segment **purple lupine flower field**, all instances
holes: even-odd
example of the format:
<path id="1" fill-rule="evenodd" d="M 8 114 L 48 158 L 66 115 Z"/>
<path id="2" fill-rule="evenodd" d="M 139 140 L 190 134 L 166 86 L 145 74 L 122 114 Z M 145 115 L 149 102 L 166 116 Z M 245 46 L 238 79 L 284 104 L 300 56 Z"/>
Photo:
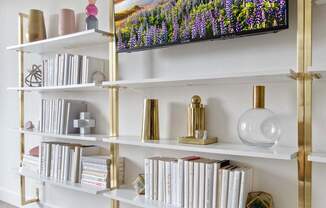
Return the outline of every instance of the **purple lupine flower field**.
<path id="1" fill-rule="evenodd" d="M 145 47 L 156 47 L 162 45 L 208 39 L 218 38 L 224 36 L 268 30 L 273 29 L 284 28 L 288 25 L 287 21 L 287 0 L 123 0 L 128 2 L 133 1 L 144 1 L 141 6 L 137 5 L 128 10 L 129 14 L 118 13 L 119 20 L 116 17 L 117 35 L 117 45 L 119 50 L 124 50 L 141 49 Z"/>

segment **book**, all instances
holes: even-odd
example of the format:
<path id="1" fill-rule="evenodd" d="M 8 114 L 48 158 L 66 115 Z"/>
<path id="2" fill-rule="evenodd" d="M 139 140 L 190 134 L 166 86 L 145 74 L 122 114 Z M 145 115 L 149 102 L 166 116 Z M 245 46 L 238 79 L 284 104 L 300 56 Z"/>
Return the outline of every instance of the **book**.
<path id="1" fill-rule="evenodd" d="M 145 159 L 144 162 L 144 172 L 145 188 L 145 197 L 146 199 L 150 199 L 150 183 L 149 183 L 151 175 L 150 172 L 150 166 L 151 160 L 149 159 Z"/>

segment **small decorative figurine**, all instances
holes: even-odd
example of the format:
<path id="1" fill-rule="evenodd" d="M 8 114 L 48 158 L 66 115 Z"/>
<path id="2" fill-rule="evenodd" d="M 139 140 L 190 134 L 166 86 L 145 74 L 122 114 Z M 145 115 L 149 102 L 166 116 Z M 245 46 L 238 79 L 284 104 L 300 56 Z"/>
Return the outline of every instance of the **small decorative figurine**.
<path id="1" fill-rule="evenodd" d="M 210 144 L 217 143 L 218 139 L 215 137 L 208 137 L 208 132 L 206 128 L 206 105 L 202 104 L 200 96 L 196 95 L 194 95 L 191 100 L 191 104 L 189 104 L 188 108 L 188 112 L 187 131 L 188 135 L 187 136 L 179 137 L 178 139 L 179 143 L 191 144 L 206 145 Z"/>
<path id="2" fill-rule="evenodd" d="M 24 126 L 25 129 L 28 130 L 33 130 L 34 128 L 34 123 L 33 125 L 32 121 L 27 121 Z"/>
<path id="3" fill-rule="evenodd" d="M 28 73 L 26 77 L 25 78 L 25 84 L 29 87 L 41 87 L 42 83 L 42 76 L 41 65 L 38 65 L 34 64 L 33 66 L 32 64 L 32 69 L 28 71 Z"/>
<path id="4" fill-rule="evenodd" d="M 263 192 L 252 192 L 248 194 L 248 196 L 246 204 L 246 208 L 273 208 L 273 199 L 271 195 L 267 193 Z"/>
<path id="5" fill-rule="evenodd" d="M 98 27 L 98 19 L 96 17 L 97 13 L 98 15 L 98 10 L 95 4 L 96 4 L 96 0 L 88 0 L 89 3 L 87 7 L 86 8 L 86 13 L 87 17 L 86 20 L 87 30 L 93 29 L 97 29 Z"/>
<path id="6" fill-rule="evenodd" d="M 73 124 L 74 128 L 79 128 L 80 130 L 80 134 L 83 135 L 90 134 L 91 132 L 91 128 L 95 127 L 95 120 L 93 119 L 91 119 L 91 113 L 89 112 L 80 112 L 80 119 L 78 119 L 74 120 Z"/>
<path id="7" fill-rule="evenodd" d="M 139 195 L 141 195 L 145 194 L 145 183 L 144 174 L 139 174 L 138 176 L 133 183 L 134 188 Z"/>

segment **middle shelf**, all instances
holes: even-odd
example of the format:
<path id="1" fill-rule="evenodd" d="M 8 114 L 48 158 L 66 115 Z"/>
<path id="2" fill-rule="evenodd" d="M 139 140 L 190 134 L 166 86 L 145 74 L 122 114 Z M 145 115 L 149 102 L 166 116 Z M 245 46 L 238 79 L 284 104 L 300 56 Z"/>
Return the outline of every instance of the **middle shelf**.
<path id="1" fill-rule="evenodd" d="M 203 153 L 210 153 L 212 154 L 227 155 L 249 157 L 270 159 L 285 160 L 291 160 L 296 158 L 298 152 L 297 148 L 291 147 L 286 147 L 278 146 L 272 149 L 260 148 L 247 146 L 242 144 L 226 143 L 219 143 L 208 145 L 202 145 L 182 144 L 178 143 L 176 139 L 163 139 L 156 141 L 150 141 L 142 142 L 139 136 L 128 136 L 110 137 L 107 135 L 92 135 L 64 134 L 56 134 L 44 133 L 35 131 L 23 130 L 18 130 L 18 132 L 28 135 L 36 135 L 44 137 L 74 140 L 97 142 L 103 142 L 108 143 L 135 146 L 148 148 L 167 149 L 172 150 L 192 152 Z"/>

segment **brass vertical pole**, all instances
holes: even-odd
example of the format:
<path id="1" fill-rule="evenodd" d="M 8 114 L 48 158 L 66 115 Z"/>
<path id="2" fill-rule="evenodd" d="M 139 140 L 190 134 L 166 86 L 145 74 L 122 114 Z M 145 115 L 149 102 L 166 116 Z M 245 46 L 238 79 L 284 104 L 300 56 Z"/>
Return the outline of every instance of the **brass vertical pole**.
<path id="1" fill-rule="evenodd" d="M 298 146 L 299 148 L 298 155 L 298 208 L 305 208 L 305 138 L 304 133 L 305 111 L 304 80 L 304 76 L 298 76 L 297 85 L 297 100 L 298 110 L 297 114 L 298 118 Z M 304 25 L 305 13 L 304 4 L 305 0 L 298 0 L 297 11 L 297 16 L 298 14 L 297 21 L 297 64 L 298 70 L 297 68 L 299 74 L 304 74 L 305 71 L 304 66 L 304 34 L 305 30 Z"/>
<path id="2" fill-rule="evenodd" d="M 113 34 L 109 38 L 109 72 L 110 70 L 109 79 L 111 81 L 116 81 L 118 78 L 118 67 L 117 65 L 118 61 L 116 45 L 115 29 L 114 6 L 114 0 L 109 0 L 109 32 Z M 119 88 L 109 88 L 109 136 L 118 136 L 119 134 Z M 119 145 L 117 144 L 110 144 L 111 169 L 111 188 L 118 188 L 119 186 Z M 119 201 L 115 200 L 112 200 L 112 208 L 119 208 Z"/>
<path id="3" fill-rule="evenodd" d="M 36 189 L 36 198 L 34 199 L 26 200 L 26 185 L 25 176 L 20 175 L 20 204 L 22 205 L 26 205 L 30 203 L 38 202 L 39 200 L 39 191 L 40 190 Z M 18 53 L 19 81 L 18 79 L 19 84 L 19 87 L 24 87 L 24 52 L 20 51 Z M 24 91 L 20 90 L 19 93 L 19 128 L 22 129 L 24 128 Z M 24 33 L 23 26 L 24 18 L 28 17 L 28 15 L 21 13 L 19 13 L 18 22 L 18 42 L 19 44 L 23 44 L 24 40 Z M 24 133 L 20 133 L 20 167 L 25 151 L 25 140 Z"/>
<path id="4" fill-rule="evenodd" d="M 311 208 L 312 206 L 311 202 L 312 192 L 311 184 L 312 176 L 312 163 L 308 160 L 308 156 L 311 152 L 312 146 L 312 76 L 309 75 L 305 77 L 305 118 L 304 122 L 305 124 L 304 130 L 305 144 L 305 208 Z M 304 68 L 306 73 L 308 73 L 308 67 L 312 65 L 312 0 L 305 0 L 305 34 L 304 39 L 305 43 L 304 48 Z"/>

